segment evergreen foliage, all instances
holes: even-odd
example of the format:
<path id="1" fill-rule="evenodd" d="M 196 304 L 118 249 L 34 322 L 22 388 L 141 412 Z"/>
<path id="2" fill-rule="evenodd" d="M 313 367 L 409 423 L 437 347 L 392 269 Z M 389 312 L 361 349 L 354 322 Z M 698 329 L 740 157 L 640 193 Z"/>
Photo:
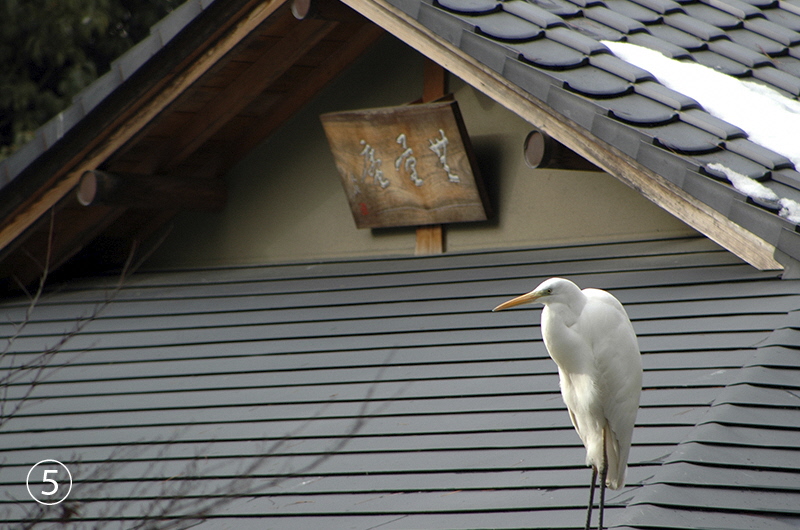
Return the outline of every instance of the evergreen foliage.
<path id="1" fill-rule="evenodd" d="M 6 157 L 31 138 L 38 127 L 71 104 L 73 98 L 79 91 L 108 70 L 111 62 L 149 33 L 149 28 L 185 0 L 1 0 L 0 5 L 0 159 Z"/>

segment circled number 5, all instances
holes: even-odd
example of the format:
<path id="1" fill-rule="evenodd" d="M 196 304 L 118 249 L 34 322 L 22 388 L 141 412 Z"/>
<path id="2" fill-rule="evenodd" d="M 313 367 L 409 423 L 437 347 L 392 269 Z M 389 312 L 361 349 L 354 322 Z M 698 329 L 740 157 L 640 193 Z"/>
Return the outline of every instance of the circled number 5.
<path id="1" fill-rule="evenodd" d="M 57 474 L 59 470 L 53 469 L 48 469 L 43 471 L 43 477 L 42 482 L 48 482 L 52 483 L 52 490 L 48 491 L 43 489 L 41 493 L 48 496 L 53 495 L 57 492 L 59 487 L 58 482 L 54 479 L 48 478 L 48 474 L 52 473 Z"/>

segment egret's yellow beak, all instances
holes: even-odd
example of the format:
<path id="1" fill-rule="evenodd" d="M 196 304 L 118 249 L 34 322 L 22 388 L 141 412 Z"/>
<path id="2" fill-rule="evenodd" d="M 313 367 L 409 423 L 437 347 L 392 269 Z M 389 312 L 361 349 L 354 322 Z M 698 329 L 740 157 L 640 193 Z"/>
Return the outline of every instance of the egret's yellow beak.
<path id="1" fill-rule="evenodd" d="M 541 293 L 535 291 L 527 293 L 507 301 L 499 305 L 493 309 L 493 312 L 513 307 L 524 304 L 531 303 L 535 301 L 541 297 Z"/>

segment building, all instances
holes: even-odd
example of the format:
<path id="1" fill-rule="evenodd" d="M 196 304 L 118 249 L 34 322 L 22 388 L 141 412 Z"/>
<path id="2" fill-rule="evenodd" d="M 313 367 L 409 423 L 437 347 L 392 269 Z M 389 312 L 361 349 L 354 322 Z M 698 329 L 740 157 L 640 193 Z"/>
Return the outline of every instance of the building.
<path id="1" fill-rule="evenodd" d="M 753 143 L 741 129 L 710 115 L 696 102 L 656 81 L 649 72 L 616 58 L 601 41 L 625 40 L 766 84 L 794 98 L 800 93 L 799 18 L 792 4 L 725 2 L 430 2 L 415 0 L 320 2 L 306 15 L 303 2 L 190 1 L 163 21 L 20 152 L 2 164 L 0 264 L 7 293 L 20 284 L 34 287 L 45 270 L 53 282 L 27 320 L 28 298 L 8 294 L 5 362 L 6 382 L 0 480 L 8 494 L 0 508 L 10 522 L 29 516 L 96 524 L 152 520 L 184 526 L 202 518 L 208 527 L 345 528 L 583 528 L 588 477 L 581 446 L 558 395 L 555 367 L 538 338 L 538 310 L 491 315 L 495 304 L 556 274 L 610 290 L 626 304 L 640 338 L 646 375 L 626 488 L 608 498 L 606 524 L 618 528 L 793 528 L 798 523 L 796 380 L 797 233 L 783 201 L 799 200 L 798 175 L 788 157 Z M 436 64 L 446 68 L 496 214 L 487 222 L 446 226 L 446 253 L 414 257 L 415 229 L 356 230 L 318 117 L 325 112 L 406 104 L 419 99 L 438 80 Z M 41 508 L 26 492 L 24 479 L 33 464 L 47 458 L 64 462 L 76 475 L 66 502 Z M 555 140 L 564 169 L 526 167 L 522 144 L 534 127 Z M 742 192 L 714 163 L 760 181 L 776 198 Z M 86 173 L 111 176 L 111 185 L 91 201 L 75 193 Z M 46 370 L 12 371 L 53 351 Z M 118 269 L 144 261 L 132 275 Z"/>

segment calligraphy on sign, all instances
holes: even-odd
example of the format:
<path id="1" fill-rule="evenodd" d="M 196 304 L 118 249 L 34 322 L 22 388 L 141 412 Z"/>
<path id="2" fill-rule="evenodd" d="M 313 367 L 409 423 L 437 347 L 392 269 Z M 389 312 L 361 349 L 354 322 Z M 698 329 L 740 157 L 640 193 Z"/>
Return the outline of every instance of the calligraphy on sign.
<path id="1" fill-rule="evenodd" d="M 322 114 L 321 120 L 332 151 L 357 228 L 370 228 L 426 225 L 487 220 L 488 214 L 486 195 L 476 167 L 474 155 L 456 101 L 443 102 Z"/>

